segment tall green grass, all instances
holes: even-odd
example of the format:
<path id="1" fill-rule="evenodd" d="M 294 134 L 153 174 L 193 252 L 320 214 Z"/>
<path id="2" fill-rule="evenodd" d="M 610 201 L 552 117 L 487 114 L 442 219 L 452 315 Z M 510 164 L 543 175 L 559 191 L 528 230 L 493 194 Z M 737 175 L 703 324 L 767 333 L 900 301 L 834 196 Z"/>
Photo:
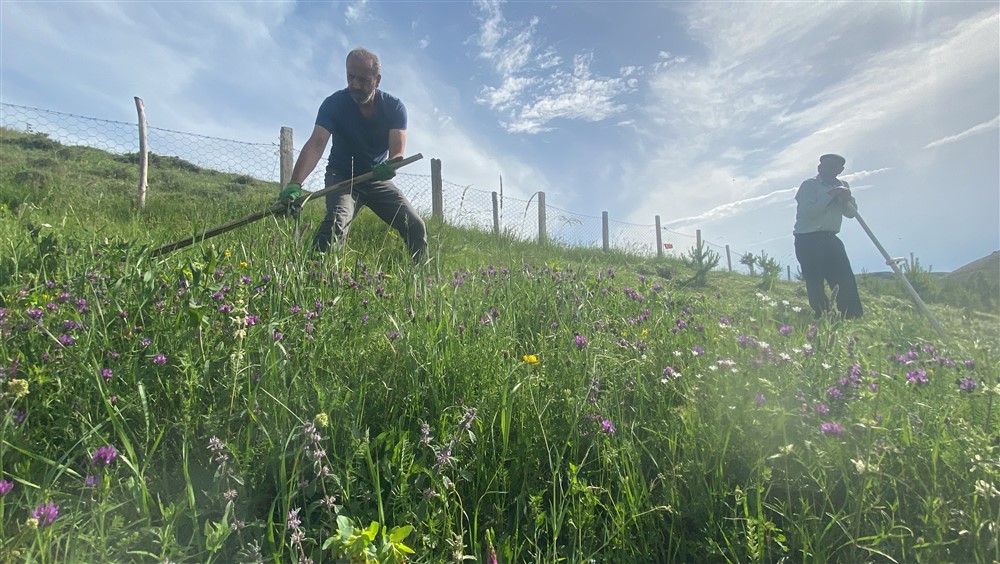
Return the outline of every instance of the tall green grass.
<path id="1" fill-rule="evenodd" d="M 345 248 L 337 254 L 311 255 L 308 236 L 322 209 L 306 209 L 300 224 L 285 218 L 268 219 L 154 260 L 148 250 L 266 206 L 274 186 L 237 184 L 224 175 L 177 170 L 177 191 L 138 217 L 127 213 L 131 179 L 93 187 L 87 200 L 66 195 L 77 169 L 60 159 L 44 199 L 29 191 L 15 175 L 32 167 L 26 161 L 0 174 L 0 232 L 5 249 L 0 264 L 0 481 L 0 560 L 43 562 L 461 561 L 616 562 L 992 562 L 1000 559 L 1000 470 L 997 419 L 997 330 L 992 320 L 941 306 L 934 311 L 950 335 L 942 342 L 908 302 L 865 292 L 866 317 L 859 321 L 811 318 L 802 285 L 778 281 L 765 293 L 758 278 L 709 271 L 704 285 L 694 285 L 695 270 L 678 263 L 596 251 L 553 249 L 430 222 L 430 263 L 411 268 L 400 238 L 367 212 L 360 217 Z M 90 165 L 113 175 L 118 161 L 95 153 Z M 226 197 L 217 186 L 242 186 Z"/>

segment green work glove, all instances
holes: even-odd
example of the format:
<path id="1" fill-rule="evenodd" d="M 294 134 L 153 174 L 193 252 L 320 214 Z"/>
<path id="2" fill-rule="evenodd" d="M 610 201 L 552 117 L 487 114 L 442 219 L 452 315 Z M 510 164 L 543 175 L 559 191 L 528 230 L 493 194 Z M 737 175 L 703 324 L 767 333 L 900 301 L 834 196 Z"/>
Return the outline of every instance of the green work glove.
<path id="1" fill-rule="evenodd" d="M 300 183 L 293 182 L 289 182 L 286 186 L 280 193 L 278 197 L 278 202 L 288 202 L 293 201 L 300 197 L 302 187 Z"/>
<path id="2" fill-rule="evenodd" d="M 374 180 L 381 181 L 386 181 L 392 179 L 396 174 L 394 169 L 389 165 L 402 161 L 403 157 L 397 157 L 392 159 L 379 163 L 372 167 L 371 173 Z"/>

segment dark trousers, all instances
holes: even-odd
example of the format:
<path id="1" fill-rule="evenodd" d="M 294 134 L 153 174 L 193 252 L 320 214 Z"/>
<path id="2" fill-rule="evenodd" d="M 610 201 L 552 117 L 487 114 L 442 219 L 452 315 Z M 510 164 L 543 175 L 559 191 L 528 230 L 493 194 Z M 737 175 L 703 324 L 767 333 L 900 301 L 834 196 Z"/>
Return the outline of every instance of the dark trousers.
<path id="1" fill-rule="evenodd" d="M 425 256 L 427 247 L 426 230 L 424 223 L 403 193 L 390 181 L 371 181 L 332 192 L 326 195 L 326 216 L 320 225 L 313 242 L 313 249 L 324 252 L 329 250 L 334 239 L 340 244 L 345 240 L 351 223 L 363 206 L 367 206 L 382 220 L 400 233 L 406 243 L 412 260 L 416 263 Z M 330 186 L 345 179 L 327 173 L 326 185 Z"/>
<path id="2" fill-rule="evenodd" d="M 836 301 L 838 311 L 847 318 L 857 318 L 862 316 L 863 310 L 858 291 L 855 277 L 842 241 L 832 232 L 816 232 L 795 235 L 794 242 L 796 257 L 801 267 L 802 275 L 805 280 L 809 302 L 816 314 L 821 315 L 829 309 L 830 303 L 825 291 L 824 283 L 828 283 L 831 289 L 839 285 Z"/>

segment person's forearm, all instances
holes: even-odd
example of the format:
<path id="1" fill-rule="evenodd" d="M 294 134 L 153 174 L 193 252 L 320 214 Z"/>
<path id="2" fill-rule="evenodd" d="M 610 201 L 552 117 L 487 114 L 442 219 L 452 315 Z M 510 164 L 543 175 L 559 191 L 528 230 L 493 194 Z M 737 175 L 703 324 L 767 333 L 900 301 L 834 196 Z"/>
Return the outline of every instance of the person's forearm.
<path id="1" fill-rule="evenodd" d="M 312 172 L 322 157 L 324 148 L 318 148 L 311 144 L 307 144 L 301 152 L 294 166 L 291 181 L 302 184 Z"/>

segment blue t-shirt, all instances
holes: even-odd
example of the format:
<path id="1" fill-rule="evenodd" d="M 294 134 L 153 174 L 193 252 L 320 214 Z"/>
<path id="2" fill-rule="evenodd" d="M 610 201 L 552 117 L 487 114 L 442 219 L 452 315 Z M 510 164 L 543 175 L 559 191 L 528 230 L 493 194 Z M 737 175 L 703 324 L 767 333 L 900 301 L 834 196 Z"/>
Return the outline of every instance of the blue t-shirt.
<path id="1" fill-rule="evenodd" d="M 351 97 L 346 88 L 332 94 L 324 100 L 317 115 L 316 124 L 331 132 L 333 141 L 327 168 L 327 176 L 334 174 L 341 177 L 351 177 L 370 172 L 372 167 L 387 158 L 389 130 L 396 129 L 405 130 L 407 125 L 407 114 L 404 104 L 397 98 L 380 90 L 375 91 L 375 114 L 369 118 L 362 114 L 357 104 Z"/>

